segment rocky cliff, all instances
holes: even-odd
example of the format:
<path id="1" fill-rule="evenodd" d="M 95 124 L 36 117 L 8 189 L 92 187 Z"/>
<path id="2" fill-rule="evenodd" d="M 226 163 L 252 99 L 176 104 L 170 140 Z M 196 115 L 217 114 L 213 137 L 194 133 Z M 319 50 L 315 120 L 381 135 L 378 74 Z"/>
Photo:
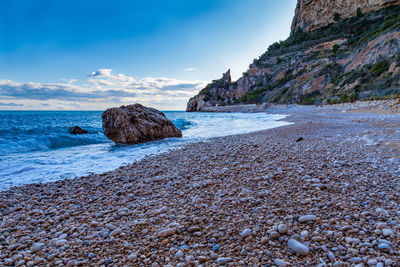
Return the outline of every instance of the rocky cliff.
<path id="1" fill-rule="evenodd" d="M 336 13 L 336 20 L 341 18 L 344 19 L 356 16 L 358 12 L 366 13 L 382 9 L 382 8 L 400 4 L 400 0 L 298 0 L 298 1 L 291 29 L 293 34 L 299 28 L 304 31 L 308 31 L 316 29 L 322 26 L 325 26 L 335 21 L 335 15 Z"/>
<path id="2" fill-rule="evenodd" d="M 269 47 L 267 51 L 252 63 L 249 68 L 238 81 L 232 82 L 230 76 L 230 72 L 225 73 L 222 79 L 213 81 L 196 96 L 188 101 L 187 111 L 200 111 L 207 107 L 220 105 L 243 104 L 276 103 L 289 103 L 310 104 L 348 102 L 358 100 L 383 99 L 400 97 L 400 4 L 367 13 L 360 12 L 355 16 L 332 23 L 314 30 L 306 31 L 298 29 L 286 40 L 275 43 Z M 387 3 L 387 1 L 364 1 L 370 3 Z M 300 0 L 300 7 L 302 2 L 315 2 Z M 334 1 L 348 3 L 353 1 Z"/>

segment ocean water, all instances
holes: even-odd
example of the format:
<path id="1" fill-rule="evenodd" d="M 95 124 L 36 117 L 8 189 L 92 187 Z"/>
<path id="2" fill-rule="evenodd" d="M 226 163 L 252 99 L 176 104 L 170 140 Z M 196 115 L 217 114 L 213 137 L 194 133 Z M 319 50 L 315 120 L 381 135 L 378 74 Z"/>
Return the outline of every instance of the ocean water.
<path id="1" fill-rule="evenodd" d="M 148 155 L 164 152 L 181 146 L 190 142 L 203 141 L 209 138 L 251 132 L 283 126 L 289 124 L 282 120 L 287 116 L 283 115 L 256 113 L 203 113 L 165 112 L 166 116 L 183 132 L 183 138 L 172 138 L 131 146 L 118 145 L 107 139 L 102 132 L 101 111 L 0 111 L 0 190 L 5 190 L 11 187 L 24 184 L 49 182 L 61 179 L 78 177 L 92 173 L 100 173 L 113 170 L 121 166 L 139 160 Z M 69 128 L 76 125 L 90 132 L 86 135 L 73 135 L 68 132 Z"/>

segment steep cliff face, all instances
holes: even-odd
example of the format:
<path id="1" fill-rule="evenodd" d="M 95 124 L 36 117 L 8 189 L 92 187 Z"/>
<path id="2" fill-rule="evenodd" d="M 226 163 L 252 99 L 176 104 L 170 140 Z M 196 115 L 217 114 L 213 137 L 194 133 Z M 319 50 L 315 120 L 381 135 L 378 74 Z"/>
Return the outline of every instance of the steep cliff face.
<path id="1" fill-rule="evenodd" d="M 305 31 L 314 30 L 322 26 L 325 26 L 335 21 L 334 19 L 336 13 L 340 15 L 340 18 L 344 19 L 356 16 L 358 10 L 364 13 L 380 10 L 382 8 L 400 4 L 400 0 L 298 0 L 298 1 L 291 29 L 293 34 L 299 28 Z M 335 19 L 339 19 L 338 15 Z"/>
<path id="2" fill-rule="evenodd" d="M 188 111 L 200 111 L 206 107 L 219 105 L 242 104 L 275 103 L 292 103 L 309 104 L 347 102 L 356 100 L 383 99 L 400 97 L 400 4 L 364 14 L 346 19 L 321 27 L 313 31 L 306 31 L 296 30 L 287 40 L 278 42 L 270 46 L 267 51 L 252 63 L 246 73 L 236 82 L 231 81 L 229 72 L 225 74 L 223 78 L 210 84 L 188 103 Z"/>

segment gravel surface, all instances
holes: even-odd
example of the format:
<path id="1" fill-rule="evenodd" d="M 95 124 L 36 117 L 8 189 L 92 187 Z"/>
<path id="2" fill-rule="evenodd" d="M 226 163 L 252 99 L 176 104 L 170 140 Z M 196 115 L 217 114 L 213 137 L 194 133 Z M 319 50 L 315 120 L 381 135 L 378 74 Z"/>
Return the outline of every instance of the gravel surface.
<path id="1" fill-rule="evenodd" d="M 326 114 L 295 114 L 288 119 L 296 124 L 262 132 L 211 139 L 152 157 L 108 173 L 44 184 L 20 186 L 0 193 L 0 265 L 17 266 L 220 266 L 400 266 L 400 115 Z"/>

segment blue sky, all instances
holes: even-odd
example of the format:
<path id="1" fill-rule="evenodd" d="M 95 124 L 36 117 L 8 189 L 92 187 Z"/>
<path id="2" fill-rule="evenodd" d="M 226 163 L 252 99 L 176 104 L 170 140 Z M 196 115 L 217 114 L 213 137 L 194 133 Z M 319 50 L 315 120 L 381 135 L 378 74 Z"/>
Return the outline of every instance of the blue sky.
<path id="1" fill-rule="evenodd" d="M 272 42 L 288 38 L 296 0 L 156 0 L 149 1 L 121 0 L 108 1 L 70 0 L 1 0 L 0 5 L 0 109 L 99 109 L 137 102 L 164 110 L 183 110 L 189 97 L 194 95 L 208 82 L 219 77 L 230 67 L 234 79 L 239 78 L 253 60 L 261 55 Z"/>

